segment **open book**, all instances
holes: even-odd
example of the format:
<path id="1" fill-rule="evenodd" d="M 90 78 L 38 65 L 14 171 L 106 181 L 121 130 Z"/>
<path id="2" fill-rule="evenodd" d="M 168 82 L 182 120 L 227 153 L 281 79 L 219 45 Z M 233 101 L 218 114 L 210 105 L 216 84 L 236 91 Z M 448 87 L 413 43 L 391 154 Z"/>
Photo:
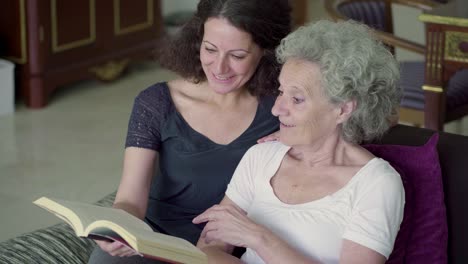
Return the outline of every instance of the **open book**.
<path id="1" fill-rule="evenodd" d="M 35 204 L 51 212 L 69 224 L 74 230 L 77 236 L 112 241 L 119 241 L 127 245 L 146 257 L 176 263 L 191 263 L 198 264 L 207 263 L 207 257 L 203 252 L 189 242 L 183 239 L 159 233 L 153 231 L 151 227 L 141 220 L 123 210 L 119 209 L 103 207 L 89 204 L 42 197 L 33 202 Z"/>

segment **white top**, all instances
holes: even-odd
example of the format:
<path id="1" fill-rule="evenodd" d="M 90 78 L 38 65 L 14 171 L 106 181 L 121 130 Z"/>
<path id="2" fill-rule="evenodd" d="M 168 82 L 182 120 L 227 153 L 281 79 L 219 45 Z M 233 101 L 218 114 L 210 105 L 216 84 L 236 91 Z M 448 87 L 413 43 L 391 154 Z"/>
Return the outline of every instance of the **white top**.
<path id="1" fill-rule="evenodd" d="M 404 191 L 400 175 L 384 160 L 377 158 L 371 160 L 357 172 L 343 188 L 332 194 L 320 199 L 301 204 L 285 204 L 276 196 L 270 183 L 270 179 L 275 175 L 285 155 L 290 148 L 279 142 L 268 142 L 251 147 L 246 153 L 240 162 L 227 189 L 226 194 L 234 203 L 247 212 L 249 218 L 269 229 L 302 253 L 324 263 L 338 263 L 343 239 L 347 239 L 367 247 L 383 255 L 388 259 L 403 217 L 404 201 Z M 264 263 L 254 250 L 248 249 L 241 259 L 247 263 Z"/>

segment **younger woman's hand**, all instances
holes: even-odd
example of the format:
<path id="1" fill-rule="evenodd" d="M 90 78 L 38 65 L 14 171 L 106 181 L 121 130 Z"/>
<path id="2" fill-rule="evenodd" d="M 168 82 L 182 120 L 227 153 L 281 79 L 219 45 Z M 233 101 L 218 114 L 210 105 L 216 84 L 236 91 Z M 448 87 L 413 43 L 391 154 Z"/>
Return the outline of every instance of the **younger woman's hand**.
<path id="1" fill-rule="evenodd" d="M 262 143 L 272 141 L 277 141 L 279 140 L 280 132 L 281 131 L 277 131 L 271 134 L 261 138 L 257 140 L 257 143 Z"/>
<path id="2" fill-rule="evenodd" d="M 122 243 L 117 241 L 110 242 L 98 240 L 95 240 L 95 241 L 101 249 L 111 255 L 111 256 L 126 257 L 137 255 L 142 256 L 142 255 L 133 249 Z"/>

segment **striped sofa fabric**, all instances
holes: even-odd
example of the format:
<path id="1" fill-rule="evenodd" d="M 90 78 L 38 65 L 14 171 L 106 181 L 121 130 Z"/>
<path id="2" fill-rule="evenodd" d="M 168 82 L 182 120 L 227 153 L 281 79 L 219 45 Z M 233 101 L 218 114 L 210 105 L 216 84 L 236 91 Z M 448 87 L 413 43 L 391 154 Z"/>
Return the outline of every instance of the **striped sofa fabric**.
<path id="1" fill-rule="evenodd" d="M 28 233 L 19 236 L 0 243 L 0 263 L 11 264 L 41 264 L 45 263 L 49 264 L 64 264 L 76 264 L 87 263 L 89 257 L 95 245 L 94 241 L 77 237 L 71 227 L 64 223 L 60 223 L 49 227 L 44 228 Z M 103 206 L 111 206 L 115 197 L 115 193 L 112 193 L 95 204 Z"/>

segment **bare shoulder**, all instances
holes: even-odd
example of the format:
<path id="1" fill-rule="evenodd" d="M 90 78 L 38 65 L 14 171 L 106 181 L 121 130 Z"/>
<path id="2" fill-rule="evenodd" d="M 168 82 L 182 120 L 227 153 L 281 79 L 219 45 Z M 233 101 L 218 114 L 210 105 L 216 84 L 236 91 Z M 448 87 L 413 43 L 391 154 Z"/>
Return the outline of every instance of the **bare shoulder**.
<path id="1" fill-rule="evenodd" d="M 182 79 L 177 79 L 167 82 L 167 84 L 171 94 L 173 97 L 178 96 L 185 93 L 183 92 L 187 90 L 187 81 L 186 81 Z"/>
<path id="2" fill-rule="evenodd" d="M 182 79 L 177 79 L 168 82 L 168 85 L 172 99 L 177 103 L 178 102 L 182 102 L 187 103 L 187 101 L 194 101 L 199 100 L 200 92 L 200 90 L 199 85 L 189 81 Z"/>
<path id="3" fill-rule="evenodd" d="M 373 154 L 361 146 L 356 144 L 352 144 L 347 148 L 346 152 L 346 156 L 348 160 L 349 163 L 353 165 L 362 165 L 362 166 L 366 164 L 375 157 Z"/>

